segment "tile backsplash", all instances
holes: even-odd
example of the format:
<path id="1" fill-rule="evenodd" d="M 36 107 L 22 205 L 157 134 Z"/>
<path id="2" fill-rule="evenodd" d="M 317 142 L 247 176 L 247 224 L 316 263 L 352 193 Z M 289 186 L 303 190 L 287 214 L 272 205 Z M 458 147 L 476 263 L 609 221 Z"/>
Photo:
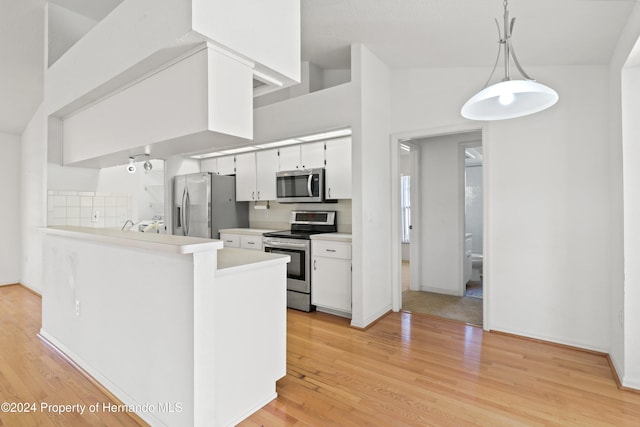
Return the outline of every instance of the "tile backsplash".
<path id="1" fill-rule="evenodd" d="M 47 220 L 49 226 L 63 225 L 93 227 L 121 227 L 126 220 L 132 218 L 132 194 L 65 191 L 58 191 L 48 190 L 48 205 Z"/>

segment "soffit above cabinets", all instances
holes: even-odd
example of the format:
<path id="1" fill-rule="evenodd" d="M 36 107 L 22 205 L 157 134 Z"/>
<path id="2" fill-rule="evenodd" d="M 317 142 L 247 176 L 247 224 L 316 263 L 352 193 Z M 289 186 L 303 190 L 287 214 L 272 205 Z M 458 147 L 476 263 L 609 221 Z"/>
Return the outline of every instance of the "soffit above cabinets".
<path id="1" fill-rule="evenodd" d="M 95 25 L 91 26 L 91 19 L 79 14 L 66 14 L 65 19 L 79 25 L 75 34 L 71 35 L 68 42 L 73 44 L 45 70 L 44 103 L 46 113 L 55 117 L 64 118 L 126 87 L 146 78 L 171 63 L 190 54 L 204 44 L 225 53 L 250 69 L 254 75 L 254 88 L 259 93 L 298 83 L 300 79 L 300 4 L 289 0 L 245 0 L 231 3 L 223 2 L 182 1 L 160 2 L 145 0 L 127 0 L 120 3 Z M 56 40 L 58 34 L 49 33 L 47 42 Z M 250 37 L 258 33 L 261 37 Z M 76 3 L 70 0 L 65 3 Z"/>

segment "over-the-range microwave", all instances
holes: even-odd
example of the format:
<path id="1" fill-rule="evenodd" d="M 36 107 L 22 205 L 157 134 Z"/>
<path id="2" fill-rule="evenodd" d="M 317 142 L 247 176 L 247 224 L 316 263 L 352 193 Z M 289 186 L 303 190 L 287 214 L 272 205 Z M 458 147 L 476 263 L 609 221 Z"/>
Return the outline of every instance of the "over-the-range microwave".
<path id="1" fill-rule="evenodd" d="M 315 169 L 307 169 L 286 171 L 276 172 L 277 201 L 283 203 L 300 203 L 317 202 L 319 203 L 324 201 L 324 168 L 317 168 Z"/>

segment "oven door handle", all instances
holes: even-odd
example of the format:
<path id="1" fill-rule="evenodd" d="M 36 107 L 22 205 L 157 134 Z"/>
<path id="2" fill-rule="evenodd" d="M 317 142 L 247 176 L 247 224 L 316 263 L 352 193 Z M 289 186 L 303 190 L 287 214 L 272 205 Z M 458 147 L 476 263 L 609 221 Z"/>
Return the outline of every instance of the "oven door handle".
<path id="1" fill-rule="evenodd" d="M 287 248 L 302 249 L 306 249 L 306 243 L 298 243 L 278 242 L 274 242 L 270 241 L 268 242 L 264 242 L 264 246 L 265 248 L 269 247 L 276 248 Z"/>

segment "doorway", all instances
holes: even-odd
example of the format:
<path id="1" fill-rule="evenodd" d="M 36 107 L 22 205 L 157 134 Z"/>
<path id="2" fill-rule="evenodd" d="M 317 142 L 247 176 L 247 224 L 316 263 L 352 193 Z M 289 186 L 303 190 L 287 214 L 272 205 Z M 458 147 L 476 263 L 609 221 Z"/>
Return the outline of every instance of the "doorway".
<path id="1" fill-rule="evenodd" d="M 394 310 L 407 309 L 414 312 L 422 304 L 435 315 L 444 312 L 442 316 L 481 325 L 488 330 L 488 320 L 485 315 L 487 304 L 487 255 L 484 249 L 485 207 L 482 203 L 484 167 L 483 129 L 461 127 L 457 129 L 433 130 L 392 136 L 392 154 L 393 187 L 399 207 L 395 213 L 398 239 L 397 257 L 394 261 Z M 467 163 L 475 169 L 467 173 Z M 476 313 L 467 318 L 464 311 Z M 480 182 L 473 182 L 479 175 Z M 473 157 L 475 161 L 464 161 Z M 476 233 L 476 243 L 472 241 Z"/>

